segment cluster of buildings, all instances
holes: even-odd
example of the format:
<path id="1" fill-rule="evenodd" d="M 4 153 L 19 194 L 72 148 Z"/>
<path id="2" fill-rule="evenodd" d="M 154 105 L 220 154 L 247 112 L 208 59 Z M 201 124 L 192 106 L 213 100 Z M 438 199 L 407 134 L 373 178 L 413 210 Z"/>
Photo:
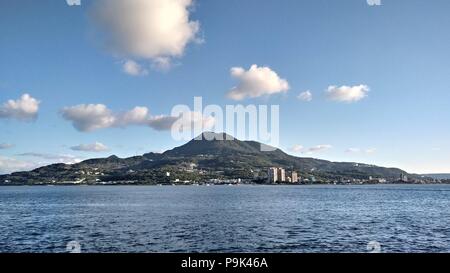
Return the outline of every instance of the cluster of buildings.
<path id="1" fill-rule="evenodd" d="M 312 182 L 312 183 L 316 182 L 315 177 L 311 175 L 310 178 L 300 178 L 297 172 L 292 170 L 289 176 L 287 172 L 284 168 L 276 167 L 269 167 L 267 175 L 268 183 L 272 184 L 281 183 L 298 183 L 303 182 L 307 183 Z M 339 179 L 329 180 L 323 180 L 322 182 L 326 183 L 341 184 L 367 184 L 365 183 L 374 184 L 380 184 L 392 182 L 405 183 L 410 182 L 406 174 L 402 173 L 397 181 L 389 181 L 385 178 L 375 178 L 371 176 L 367 178 L 363 179 L 354 178 L 352 179 L 343 177 Z M 424 182 L 422 181 L 413 181 L 416 182 Z"/>
<path id="2" fill-rule="evenodd" d="M 298 173 L 294 171 L 292 171 L 290 176 L 286 175 L 286 171 L 284 168 L 270 167 L 268 171 L 268 182 L 271 183 L 287 183 L 285 182 L 292 183 L 298 183 L 299 181 Z"/>

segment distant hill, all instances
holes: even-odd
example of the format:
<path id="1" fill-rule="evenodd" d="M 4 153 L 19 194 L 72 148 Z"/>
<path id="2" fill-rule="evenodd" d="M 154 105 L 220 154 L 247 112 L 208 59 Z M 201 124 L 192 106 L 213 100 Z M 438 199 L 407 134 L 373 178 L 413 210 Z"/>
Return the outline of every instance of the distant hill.
<path id="1" fill-rule="evenodd" d="M 450 173 L 437 173 L 433 174 L 421 174 L 426 177 L 430 177 L 436 179 L 450 179 Z"/>
<path id="2" fill-rule="evenodd" d="M 366 179 L 371 176 L 375 178 L 385 178 L 393 181 L 398 179 L 401 174 L 408 174 L 404 171 L 396 168 L 387 168 L 366 164 L 347 162 L 333 162 L 311 158 L 296 157 L 288 154 L 279 149 L 266 152 L 260 149 L 263 144 L 254 141 L 228 140 L 233 137 L 223 134 L 216 134 L 207 132 L 185 144 L 163 153 L 150 153 L 123 159 L 116 156 L 111 156 L 107 158 L 91 159 L 73 165 L 55 164 L 39 168 L 29 172 L 21 172 L 0 176 L 0 183 L 19 184 L 53 184 L 73 182 L 84 183 L 98 183 L 116 181 L 122 183 L 150 184 L 168 182 L 175 180 L 206 181 L 210 179 L 235 179 L 239 178 L 248 180 L 264 178 L 268 168 L 274 166 L 297 171 L 301 177 L 309 177 L 313 176 L 319 181 L 334 181 L 342 179 Z M 205 140 L 214 138 L 223 140 Z M 409 177 L 415 176 L 408 173 Z"/>

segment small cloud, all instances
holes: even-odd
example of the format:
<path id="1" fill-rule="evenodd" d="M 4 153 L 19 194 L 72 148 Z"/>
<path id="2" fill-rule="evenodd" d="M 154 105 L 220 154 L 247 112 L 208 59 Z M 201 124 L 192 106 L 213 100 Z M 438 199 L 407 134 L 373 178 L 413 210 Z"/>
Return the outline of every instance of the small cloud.
<path id="1" fill-rule="evenodd" d="M 303 151 L 304 147 L 301 145 L 297 145 L 299 144 L 295 145 L 289 149 L 293 152 L 298 153 L 299 153 Z"/>
<path id="2" fill-rule="evenodd" d="M 349 153 L 360 153 L 361 151 L 361 149 L 357 148 L 349 148 L 344 152 Z"/>
<path id="3" fill-rule="evenodd" d="M 7 174 L 20 171 L 26 171 L 31 170 L 39 166 L 35 164 L 35 163 L 27 161 L 18 160 L 14 158 L 8 157 L 0 156 L 0 174 Z"/>
<path id="4" fill-rule="evenodd" d="M 298 95 L 297 98 L 302 101 L 308 102 L 312 101 L 313 97 L 312 93 L 308 90 L 308 91 L 303 92 Z"/>
<path id="5" fill-rule="evenodd" d="M 349 148 L 344 152 L 348 153 L 361 154 L 372 154 L 376 152 L 376 149 L 374 148 L 363 149 L 359 148 Z"/>
<path id="6" fill-rule="evenodd" d="M 51 164 L 58 163 L 71 164 L 80 163 L 81 159 L 71 155 L 64 155 L 41 153 L 37 153 L 32 152 L 28 153 L 23 153 L 15 156 L 17 156 L 25 159 L 21 160 L 11 157 L 6 157 L 0 156 L 0 174 L 6 174 L 14 172 L 23 171 L 28 171 L 44 166 Z"/>
<path id="7" fill-rule="evenodd" d="M 313 147 L 310 147 L 307 151 L 307 153 L 314 153 L 328 150 L 332 148 L 332 146 L 327 144 L 323 144 L 321 145 L 317 145 Z"/>
<path id="8" fill-rule="evenodd" d="M 294 145 L 294 146 L 290 148 L 290 150 L 296 153 L 309 154 L 311 154 L 328 150 L 332 148 L 332 145 L 324 144 L 320 145 L 317 145 L 312 147 L 306 148 L 304 146 L 300 145 Z"/>
<path id="9" fill-rule="evenodd" d="M 170 70 L 172 66 L 172 61 L 170 58 L 164 57 L 156 57 L 152 62 L 152 68 L 155 70 L 164 72 Z"/>
<path id="10" fill-rule="evenodd" d="M 75 151 L 94 152 L 101 152 L 108 151 L 109 149 L 107 146 L 99 142 L 94 142 L 96 143 L 88 144 L 82 144 L 75 146 L 71 147 L 70 149 Z"/>
<path id="11" fill-rule="evenodd" d="M 41 159 L 46 161 L 40 163 L 40 165 L 45 164 L 43 165 L 50 163 L 58 163 L 73 164 L 78 163 L 82 160 L 72 155 L 57 154 L 37 153 L 33 152 L 30 152 L 26 153 L 18 154 L 18 156 L 24 157 L 28 157 Z"/>
<path id="12" fill-rule="evenodd" d="M 25 121 L 31 121 L 36 119 L 38 114 L 39 107 L 40 101 L 39 101 L 32 97 L 28 94 L 23 94 L 19 99 L 15 100 L 9 100 L 2 105 L 0 105 L 0 118 L 11 119 L 15 119 Z"/>
<path id="13" fill-rule="evenodd" d="M 290 88 L 289 83 L 284 79 L 280 78 L 276 72 L 267 67 L 259 67 L 256 65 L 252 65 L 248 71 L 241 67 L 234 67 L 230 70 L 231 76 L 238 80 L 238 85 L 230 90 L 227 95 L 230 99 L 237 100 L 242 100 L 248 98 L 255 98 L 263 96 L 269 96 L 275 94 L 287 92 Z"/>
<path id="14" fill-rule="evenodd" d="M 127 60 L 123 65 L 123 71 L 127 74 L 133 76 L 144 76 L 148 75 L 148 71 L 139 64 L 136 62 L 132 60 Z"/>
<path id="15" fill-rule="evenodd" d="M 366 97 L 370 89 L 367 85 L 359 85 L 357 86 L 343 86 L 339 87 L 335 86 L 329 86 L 326 92 L 326 95 L 329 100 L 340 102 L 348 102 L 346 103 L 356 102 Z"/>
<path id="16" fill-rule="evenodd" d="M 5 149 L 9 149 L 14 147 L 15 146 L 14 144 L 4 143 L 0 143 L 0 150 Z"/>

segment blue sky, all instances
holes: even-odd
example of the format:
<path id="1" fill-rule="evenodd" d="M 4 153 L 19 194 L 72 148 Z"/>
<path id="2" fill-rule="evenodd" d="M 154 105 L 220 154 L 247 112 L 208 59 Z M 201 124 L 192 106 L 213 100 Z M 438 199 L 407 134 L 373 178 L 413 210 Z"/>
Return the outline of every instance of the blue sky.
<path id="1" fill-rule="evenodd" d="M 268 104 L 280 105 L 280 147 L 291 154 L 321 158 L 336 161 L 355 161 L 402 168 L 410 172 L 450 172 L 450 111 L 448 105 L 450 101 L 450 31 L 450 1 L 382 0 L 382 6 L 369 6 L 365 0 L 334 1 L 330 0 L 299 1 L 295 0 L 220 0 L 214 1 L 198 0 L 181 8 L 189 17 L 190 29 L 185 24 L 175 29 L 178 33 L 163 33 L 160 44 L 154 45 L 156 36 L 149 35 L 150 41 L 143 53 L 129 48 L 129 40 L 121 44 L 110 21 L 99 23 L 98 11 L 106 1 L 81 1 L 81 6 L 68 6 L 65 0 L 50 0 L 32 1 L 0 1 L 0 104 L 4 111 L 7 100 L 18 100 L 25 93 L 40 101 L 37 118 L 28 119 L 0 113 L 0 167 L 0 173 L 52 162 L 69 162 L 92 157 L 101 157 L 115 154 L 122 157 L 169 149 L 183 143 L 172 140 L 170 131 L 157 130 L 149 126 L 111 126 L 87 132 L 77 130 L 62 114 L 63 108 L 86 104 L 103 104 L 114 113 L 122 113 L 138 106 L 147 106 L 150 116 L 169 115 L 173 106 L 179 104 L 193 105 L 193 96 L 202 96 L 204 104 Z M 240 81 L 229 73 L 232 67 L 242 67 L 247 73 L 253 64 L 266 67 L 289 85 L 290 89 L 259 97 L 250 97 L 237 101 L 226 95 Z M 352 102 L 329 99 L 327 87 L 356 87 L 366 85 L 370 90 L 364 97 Z M 71 148 L 81 145 L 92 145 L 97 142 L 109 147 L 106 151 L 81 151 Z M 312 95 L 312 101 L 302 101 L 296 97 L 308 89 Z M 133 71 L 124 72 L 124 63 L 128 60 L 137 65 Z M 170 61 L 170 68 L 154 67 L 158 60 Z M 192 35 L 182 42 L 170 40 L 180 34 Z M 133 19 L 133 13 L 129 15 L 117 21 Z M 153 47 L 163 53 L 148 51 Z M 108 41 L 108 34 L 116 38 Z M 144 27 L 141 31 L 152 31 Z"/>

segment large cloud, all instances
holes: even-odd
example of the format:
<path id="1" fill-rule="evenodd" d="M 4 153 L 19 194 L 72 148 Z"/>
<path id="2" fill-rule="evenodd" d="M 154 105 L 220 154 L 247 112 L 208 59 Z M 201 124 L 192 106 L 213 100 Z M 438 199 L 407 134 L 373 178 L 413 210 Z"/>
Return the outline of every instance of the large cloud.
<path id="1" fill-rule="evenodd" d="M 334 101 L 343 102 L 355 102 L 360 100 L 366 97 L 370 89 L 367 85 L 347 86 L 343 86 L 339 87 L 335 86 L 329 86 L 326 92 L 327 98 Z"/>
<path id="2" fill-rule="evenodd" d="M 279 93 L 287 92 L 290 88 L 287 80 L 280 78 L 276 72 L 267 67 L 259 67 L 256 65 L 252 65 L 248 71 L 241 67 L 233 67 L 230 71 L 231 75 L 238 80 L 238 85 L 230 90 L 228 93 L 228 97 L 234 100 L 242 100 L 246 98 L 254 98 L 267 95 L 271 95 Z"/>
<path id="3" fill-rule="evenodd" d="M 197 40 L 196 35 L 199 29 L 199 23 L 196 21 L 191 21 L 189 17 L 193 1 L 191 0 L 97 0 L 94 4 L 90 14 L 96 28 L 103 38 L 103 42 L 106 47 L 116 55 L 127 58 L 133 58 L 150 60 L 159 64 L 161 59 L 169 60 L 172 58 L 182 56 L 188 43 Z"/>
<path id="4" fill-rule="evenodd" d="M 28 94 L 23 94 L 19 99 L 15 100 L 9 100 L 2 105 L 0 105 L 0 118 L 8 118 L 21 120 L 28 121 L 36 119 L 38 114 L 39 106 L 40 102 Z"/>
<path id="5" fill-rule="evenodd" d="M 107 146 L 99 142 L 94 142 L 96 143 L 88 144 L 82 144 L 75 146 L 71 147 L 71 149 L 75 151 L 94 152 L 101 152 L 108 151 L 109 149 Z"/>
<path id="6" fill-rule="evenodd" d="M 118 127 L 124 128 L 132 125 L 147 126 L 159 131 L 170 130 L 177 120 L 181 119 L 184 130 L 189 130 L 194 127 L 194 124 L 198 124 L 205 129 L 212 127 L 215 121 L 214 117 L 204 117 L 201 113 L 193 112 L 182 113 L 180 116 L 168 116 L 164 115 L 152 116 L 150 113 L 148 108 L 139 106 L 125 112 L 120 113 L 116 113 L 112 111 L 106 106 L 102 104 L 82 104 L 80 105 L 63 108 L 61 111 L 63 118 L 71 122 L 76 129 L 83 132 L 90 132 L 100 129 Z"/>

